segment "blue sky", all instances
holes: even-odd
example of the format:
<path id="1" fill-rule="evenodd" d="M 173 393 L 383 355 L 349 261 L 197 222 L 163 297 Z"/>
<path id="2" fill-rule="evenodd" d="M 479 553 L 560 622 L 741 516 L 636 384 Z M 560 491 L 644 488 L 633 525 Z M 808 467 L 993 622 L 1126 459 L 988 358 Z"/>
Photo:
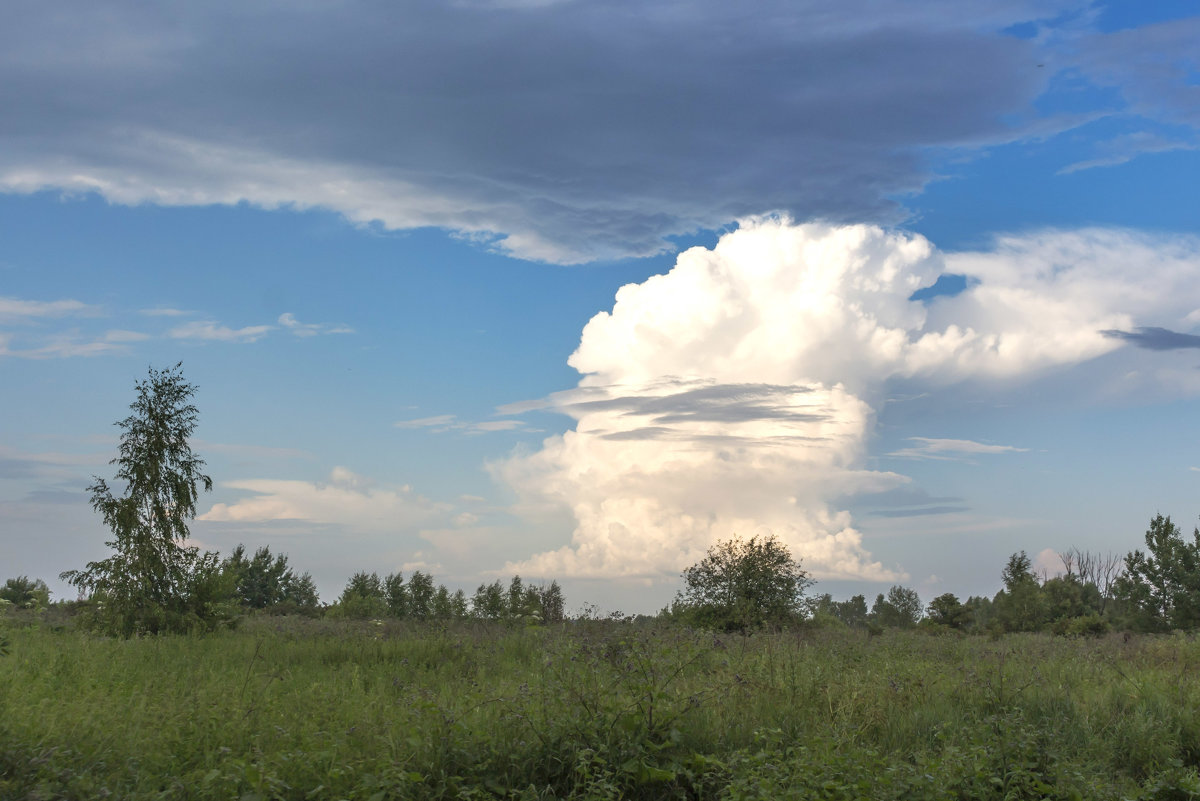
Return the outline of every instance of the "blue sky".
<path id="1" fill-rule="evenodd" d="M 215 3 L 148 10 L 131 3 L 20 7 L 0 41 L 0 576 L 38 575 L 66 594 L 56 574 L 104 555 L 106 532 L 86 502 L 91 475 L 110 476 L 116 429 L 146 368 L 182 362 L 202 415 L 194 446 L 216 483 L 191 531 L 197 544 L 227 553 L 238 542 L 286 553 L 332 601 L 353 571 L 423 570 L 467 591 L 497 576 L 560 580 L 571 604 L 653 612 L 676 592 L 679 572 L 721 537 L 773 532 L 836 597 L 906 584 L 923 595 L 994 593 L 1006 555 L 1023 548 L 1049 567 L 1064 548 L 1127 552 L 1158 510 L 1188 525 L 1196 513 L 1200 322 L 1200 54 L 1200 21 L 1191 2 L 761 2 L 752 9 L 716 2 L 414 1 L 325 4 Z M 957 292 L 911 295 L 948 274 Z"/>

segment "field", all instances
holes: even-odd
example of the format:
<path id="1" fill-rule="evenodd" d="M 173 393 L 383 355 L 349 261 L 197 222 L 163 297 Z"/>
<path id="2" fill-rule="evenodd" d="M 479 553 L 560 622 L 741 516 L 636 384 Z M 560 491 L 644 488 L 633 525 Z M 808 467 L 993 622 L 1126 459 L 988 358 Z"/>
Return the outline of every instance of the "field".
<path id="1" fill-rule="evenodd" d="M 202 637 L 106 639 L 45 623 L 8 624 L 0 669 L 0 799 L 331 799 L 480 798 L 971 799 L 1034 798 L 1095 799 L 1200 797 L 1200 641 L 1184 636 L 1084 639 L 1012 634 L 999 639 L 891 631 L 872 637 L 864 632 L 819 630 L 745 636 L 717 635 L 653 623 L 581 620 L 554 627 L 448 626 L 259 617 L 236 630 Z"/>

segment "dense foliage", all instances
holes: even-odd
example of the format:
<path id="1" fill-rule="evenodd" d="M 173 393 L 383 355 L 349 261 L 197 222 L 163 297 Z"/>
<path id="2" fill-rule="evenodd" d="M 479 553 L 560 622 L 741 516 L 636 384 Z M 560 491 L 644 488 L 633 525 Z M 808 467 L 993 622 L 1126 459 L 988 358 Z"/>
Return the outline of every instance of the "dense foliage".
<path id="1" fill-rule="evenodd" d="M 684 588 L 677 597 L 672 608 L 672 614 L 679 619 L 698 625 L 728 631 L 744 631 L 756 627 L 790 625 L 803 616 L 805 591 L 812 581 L 784 545 L 772 536 L 721 541 L 710 548 L 705 558 L 683 571 Z"/>
<path id="2" fill-rule="evenodd" d="M 283 554 L 272 556 L 269 547 L 264 546 L 257 549 L 253 557 L 247 557 L 245 547 L 239 544 L 222 563 L 222 570 L 229 576 L 236 601 L 245 609 L 268 610 L 274 613 L 289 613 L 316 614 L 319 609 L 319 599 L 315 583 L 308 572 L 297 576 L 288 565 L 288 557 Z"/>
<path id="3" fill-rule="evenodd" d="M 470 600 L 461 589 L 452 592 L 443 585 L 434 585 L 433 577 L 421 571 L 414 571 L 406 582 L 402 573 L 392 573 L 381 579 L 378 574 L 361 571 L 351 577 L 338 600 L 328 611 L 331 616 L 361 619 L 380 618 L 444 621 L 474 619 L 492 621 L 520 621 L 528 623 L 559 623 L 565 618 L 563 593 L 555 580 L 545 586 L 525 583 L 519 576 L 514 576 L 506 589 L 499 580 L 480 586 Z"/>
<path id="4" fill-rule="evenodd" d="M 1191 542 L 1185 541 L 1181 532 L 1170 519 L 1159 514 L 1153 519 L 1145 535 L 1147 551 L 1135 550 L 1126 557 L 1124 574 L 1115 581 L 1116 596 L 1127 605 L 1132 623 L 1143 631 L 1164 631 L 1172 629 L 1194 629 L 1200 626 L 1200 529 L 1195 529 Z"/>
<path id="5" fill-rule="evenodd" d="M 42 579 L 31 579 L 25 575 L 8 579 L 0 589 L 0 600 L 19 609 L 35 609 L 42 608 L 48 605 L 50 596 L 49 588 Z"/>
<path id="6" fill-rule="evenodd" d="M 48 625 L 8 626 L 11 652 L 0 660 L 0 798 L 154 801 L 237 799 L 655 799 L 1100 799 L 1185 799 L 1200 793 L 1199 643 L 1192 638 L 1164 636 L 1089 639 L 1015 633 L 996 640 L 898 630 L 875 636 L 852 630 L 713 635 L 661 623 L 580 621 L 554 626 L 357 621 L 258 616 L 236 630 L 197 637 L 109 639 Z"/>

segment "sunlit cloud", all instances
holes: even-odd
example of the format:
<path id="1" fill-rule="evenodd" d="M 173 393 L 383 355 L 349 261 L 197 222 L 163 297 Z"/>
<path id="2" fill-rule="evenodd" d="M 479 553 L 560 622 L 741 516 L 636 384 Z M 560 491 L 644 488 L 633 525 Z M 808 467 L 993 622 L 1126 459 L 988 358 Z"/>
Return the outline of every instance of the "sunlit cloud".
<path id="1" fill-rule="evenodd" d="M 349 531 L 378 533 L 398 530 L 428 522 L 445 513 L 448 507 L 434 502 L 414 492 L 410 486 L 380 486 L 342 467 L 335 467 L 327 481 L 318 483 L 294 480 L 255 479 L 224 482 L 220 485 L 225 489 L 249 493 L 249 497 L 229 503 L 217 503 L 196 519 L 206 522 L 231 523 L 266 523 L 276 521 L 293 521 L 319 525 L 334 525 Z"/>
<path id="2" fill-rule="evenodd" d="M 782 218 L 748 220 L 709 250 L 697 247 L 680 255 L 671 272 L 620 289 L 611 312 L 600 312 L 588 323 L 569 363 L 584 375 L 576 389 L 503 410 L 554 409 L 575 419 L 573 429 L 490 466 L 496 478 L 516 491 L 523 507 L 568 509 L 576 524 L 569 543 L 507 566 L 527 575 L 667 577 L 696 560 L 715 540 L 770 531 L 782 539 L 816 576 L 891 581 L 904 576 L 902 566 L 880 564 L 842 505 L 852 498 L 898 491 L 909 482 L 903 475 L 864 469 L 876 415 L 888 401 L 887 383 L 896 378 L 920 396 L 963 381 L 1020 382 L 1111 353 L 1124 343 L 1104 331 L 1125 330 L 1147 320 L 1176 324 L 1200 307 L 1200 239 L 1108 231 L 1042 232 L 998 239 L 988 251 L 942 255 L 925 239 L 866 226 L 796 225 Z M 892 455 L 939 459 L 1020 454 L 1026 448 L 961 439 L 914 437 L 912 446 Z M 912 295 L 947 272 L 968 277 L 961 293 L 913 302 Z M 967 506 L 931 500 L 882 515 L 961 517 Z"/>

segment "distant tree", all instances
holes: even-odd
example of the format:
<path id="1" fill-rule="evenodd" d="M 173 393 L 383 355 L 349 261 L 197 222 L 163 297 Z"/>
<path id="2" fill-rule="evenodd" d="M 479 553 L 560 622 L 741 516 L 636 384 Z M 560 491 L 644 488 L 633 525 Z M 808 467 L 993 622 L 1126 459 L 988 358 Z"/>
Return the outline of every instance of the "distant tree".
<path id="1" fill-rule="evenodd" d="M 872 608 L 870 616 L 878 626 L 895 628 L 913 628 L 921 618 L 922 608 L 919 596 L 915 590 L 896 585 L 890 588 L 886 597 L 882 594 L 878 595 Z"/>
<path id="2" fill-rule="evenodd" d="M 399 619 L 403 619 L 409 616 L 411 607 L 408 589 L 405 584 L 402 573 L 398 572 L 388 575 L 383 581 L 383 585 L 386 609 L 389 616 Z"/>
<path id="3" fill-rule="evenodd" d="M 1032 563 L 1026 552 L 1022 551 L 1011 554 L 1002 572 L 1001 577 L 1006 589 L 1011 590 L 1021 584 L 1036 581 L 1036 577 L 1032 570 Z"/>
<path id="4" fill-rule="evenodd" d="M 552 579 L 551 584 L 538 590 L 543 623 L 559 623 L 565 619 L 565 603 L 562 591 L 557 582 Z"/>
<path id="5" fill-rule="evenodd" d="M 452 597 L 448 589 L 443 585 L 439 585 L 434 595 L 431 606 L 431 615 L 434 620 L 449 620 L 454 618 L 452 602 Z"/>
<path id="6" fill-rule="evenodd" d="M 163 371 L 150 369 L 148 378 L 136 384 L 137 397 L 131 406 L 132 414 L 115 425 L 122 429 L 118 456 L 110 463 L 118 466 L 115 479 L 125 486 L 121 494 L 115 496 L 105 480 L 97 477 L 89 488 L 92 506 L 115 536 L 107 545 L 115 551 L 109 558 L 88 564 L 85 569 L 64 572 L 61 578 L 84 592 L 90 592 L 93 605 L 88 621 L 96 628 L 118 635 L 213 628 L 232 619 L 231 589 L 215 553 L 201 553 L 197 548 L 184 545 L 189 535 L 187 522 L 195 517 L 199 492 L 212 490 L 212 479 L 201 471 L 205 463 L 193 453 L 187 441 L 197 425 L 198 409 L 190 402 L 196 388 L 185 381 L 179 364 Z"/>
<path id="7" fill-rule="evenodd" d="M 804 608 L 804 593 L 812 581 L 784 545 L 772 536 L 721 541 L 709 549 L 706 557 L 683 572 L 684 588 L 676 597 L 675 608 L 680 616 L 696 624 L 728 631 L 743 630 L 765 625 L 786 625 L 800 618 Z"/>
<path id="8" fill-rule="evenodd" d="M 863 627 L 867 624 L 868 612 L 864 594 L 858 594 L 845 601 L 835 603 L 832 614 L 847 625 L 853 627 Z"/>
<path id="9" fill-rule="evenodd" d="M 289 585 L 285 603 L 294 605 L 299 613 L 311 616 L 318 614 L 320 609 L 320 600 L 315 582 L 310 573 L 306 572 L 295 577 Z"/>
<path id="10" fill-rule="evenodd" d="M 460 620 L 469 617 L 469 603 L 463 590 L 457 589 L 451 596 L 450 600 L 451 618 Z"/>
<path id="11" fill-rule="evenodd" d="M 1077 576 L 1084 587 L 1086 596 L 1095 596 L 1097 609 L 1100 614 L 1106 613 L 1108 602 L 1113 597 L 1116 580 L 1124 573 L 1124 559 L 1112 551 L 1104 553 L 1086 551 L 1073 547 L 1060 555 L 1066 574 Z"/>
<path id="12" fill-rule="evenodd" d="M 1162 631 L 1172 629 L 1192 629 L 1200 625 L 1200 529 L 1196 529 L 1190 542 L 1186 541 L 1178 527 L 1158 513 L 1145 534 L 1147 553 L 1135 549 L 1125 557 L 1125 573 L 1115 581 L 1114 593 L 1126 609 L 1131 626 L 1147 631 Z"/>
<path id="13" fill-rule="evenodd" d="M 994 618 L 994 605 L 992 599 L 985 596 L 970 596 L 963 604 L 968 614 L 968 621 L 965 627 L 968 631 L 977 632 L 985 630 L 992 625 Z"/>
<path id="14" fill-rule="evenodd" d="M 45 582 L 40 579 L 31 579 L 26 576 L 21 576 L 8 579 L 0 590 L 0 599 L 8 602 L 17 608 L 26 609 L 34 609 L 43 608 L 49 605 L 50 591 Z"/>
<path id="15" fill-rule="evenodd" d="M 1047 580 L 1041 586 L 1041 591 L 1044 608 L 1044 618 L 1051 627 L 1060 630 L 1064 629 L 1063 621 L 1094 613 L 1099 613 L 1099 608 L 1095 604 L 1099 593 L 1089 592 L 1087 587 L 1073 574 L 1067 573 Z"/>
<path id="16" fill-rule="evenodd" d="M 524 583 L 519 575 L 514 575 L 510 582 L 506 598 L 506 617 L 512 620 L 522 620 L 528 622 L 541 622 L 543 618 L 542 596 L 538 586 Z"/>
<path id="17" fill-rule="evenodd" d="M 432 577 L 420 571 L 414 571 L 409 580 L 408 591 L 409 613 L 411 617 L 420 620 L 428 619 L 433 616 L 433 601 L 436 592 Z"/>
<path id="18" fill-rule="evenodd" d="M 244 546 L 239 544 L 223 562 L 222 569 L 232 576 L 237 599 L 242 605 L 252 609 L 263 609 L 287 601 L 290 586 L 296 579 L 288 565 L 287 556 L 282 554 L 273 557 L 268 546 L 258 548 L 252 558 L 247 558 Z"/>
<path id="19" fill-rule="evenodd" d="M 1002 578 L 1005 588 L 999 592 L 993 600 L 995 621 L 1006 631 L 1038 631 L 1046 621 L 1045 599 L 1039 582 L 1032 570 L 1032 563 L 1024 550 L 1011 555 L 1002 572 Z"/>
<path id="20" fill-rule="evenodd" d="M 864 595 L 859 594 L 845 601 L 835 601 L 830 593 L 826 593 L 810 601 L 809 608 L 813 621 L 818 623 L 833 621 L 852 627 L 865 627 L 868 622 L 869 614 Z"/>
<path id="21" fill-rule="evenodd" d="M 484 620 L 495 621 L 502 620 L 506 617 L 507 611 L 506 595 L 503 587 L 498 579 L 489 585 L 481 584 L 476 591 L 471 602 L 471 616 Z"/>
<path id="22" fill-rule="evenodd" d="M 507 593 L 506 604 L 507 608 L 506 612 L 507 616 L 514 619 L 518 619 L 532 611 L 526 608 L 526 600 L 525 588 L 522 580 L 519 575 L 514 575 L 511 579 Z"/>
<path id="23" fill-rule="evenodd" d="M 970 610 L 960 602 L 956 595 L 952 593 L 944 593 L 929 603 L 927 610 L 927 619 L 931 621 L 951 628 L 960 630 L 966 628 L 971 619 Z"/>
<path id="24" fill-rule="evenodd" d="M 361 571 L 351 577 L 337 602 L 336 613 L 342 616 L 361 619 L 381 617 L 386 613 L 386 606 L 383 585 L 377 573 L 368 573 Z"/>

